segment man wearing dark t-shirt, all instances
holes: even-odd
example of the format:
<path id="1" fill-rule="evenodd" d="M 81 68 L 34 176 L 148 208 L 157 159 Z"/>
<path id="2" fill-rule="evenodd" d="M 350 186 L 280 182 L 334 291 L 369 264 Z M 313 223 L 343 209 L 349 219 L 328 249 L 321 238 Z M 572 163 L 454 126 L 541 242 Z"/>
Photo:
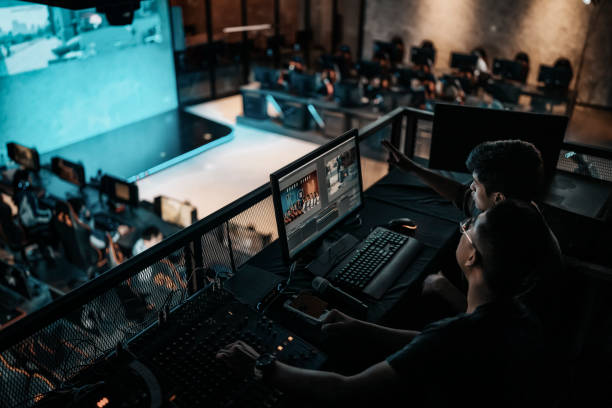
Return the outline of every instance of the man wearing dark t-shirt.
<path id="1" fill-rule="evenodd" d="M 369 346 L 363 348 L 363 352 L 386 350 L 391 356 L 357 374 L 348 376 L 329 372 L 300 369 L 277 361 L 275 355 L 260 355 L 246 343 L 236 342 L 218 351 L 217 358 L 224 360 L 233 369 L 246 375 L 254 372 L 266 382 L 314 405 L 369 406 L 411 405 L 420 406 L 519 407 L 541 406 L 541 396 L 548 397 L 545 383 L 546 354 L 539 324 L 515 298 L 537 266 L 548 231 L 542 216 L 533 206 L 512 200 L 504 200 L 477 217 L 461 223 L 461 236 L 456 252 L 456 259 L 468 282 L 467 307 L 465 313 L 430 325 L 421 332 L 393 329 L 353 319 L 337 311 L 331 312 L 322 328 L 328 335 L 342 338 L 347 342 L 361 341 Z"/>
<path id="2" fill-rule="evenodd" d="M 471 151 L 466 161 L 466 166 L 472 174 L 472 182 L 466 185 L 441 175 L 416 163 L 400 152 L 385 140 L 382 145 L 390 152 L 390 162 L 403 170 L 413 173 L 443 197 L 451 201 L 467 216 L 475 216 L 508 198 L 530 202 L 537 208 L 534 202 L 541 194 L 543 178 L 543 164 L 540 152 L 533 144 L 518 140 L 503 140 L 481 143 Z M 524 295 L 526 304 L 542 321 L 549 333 L 557 332 L 560 322 L 559 311 L 562 291 L 566 280 L 563 269 L 559 244 L 552 231 L 548 228 L 546 255 L 539 266 L 530 291 Z M 465 294 L 455 287 L 442 272 L 427 276 L 423 285 L 423 292 L 427 294 L 437 294 L 447 301 L 456 314 L 465 311 L 466 301 Z"/>

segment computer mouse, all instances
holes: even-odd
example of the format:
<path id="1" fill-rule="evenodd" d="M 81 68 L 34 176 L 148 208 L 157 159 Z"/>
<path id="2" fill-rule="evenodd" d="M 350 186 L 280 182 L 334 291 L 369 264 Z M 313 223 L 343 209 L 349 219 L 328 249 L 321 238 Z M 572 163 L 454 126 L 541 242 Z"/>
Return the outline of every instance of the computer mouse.
<path id="1" fill-rule="evenodd" d="M 417 228 L 417 223 L 409 218 L 400 218 L 389 221 L 387 227 L 392 230 L 400 233 L 407 234 L 414 234 Z"/>

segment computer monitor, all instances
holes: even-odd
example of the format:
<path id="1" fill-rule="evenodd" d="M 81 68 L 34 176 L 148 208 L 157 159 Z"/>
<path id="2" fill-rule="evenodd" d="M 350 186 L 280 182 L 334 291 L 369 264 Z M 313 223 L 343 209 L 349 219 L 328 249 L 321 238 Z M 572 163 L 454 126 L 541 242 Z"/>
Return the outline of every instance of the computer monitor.
<path id="1" fill-rule="evenodd" d="M 411 47 L 411 62 L 416 65 L 429 65 L 429 63 L 433 64 L 435 60 L 435 50 L 430 48 Z"/>
<path id="2" fill-rule="evenodd" d="M 278 71 L 272 68 L 262 67 L 257 66 L 252 69 L 254 69 L 254 75 L 255 81 L 259 82 L 262 89 L 267 89 L 274 88 L 277 82 L 278 78 Z"/>
<path id="3" fill-rule="evenodd" d="M 305 96 L 305 97 L 313 95 L 316 91 L 316 76 L 292 71 L 289 75 L 289 88 L 290 92 L 300 96 Z"/>
<path id="4" fill-rule="evenodd" d="M 7 143 L 7 147 L 8 157 L 14 161 L 18 164 L 29 170 L 36 172 L 40 170 L 40 161 L 39 156 L 37 150 L 33 148 L 29 148 L 22 145 L 15 143 L 11 142 Z"/>
<path id="5" fill-rule="evenodd" d="M 520 139 L 534 144 L 541 152 L 546 175 L 550 179 L 555 171 L 569 118 L 565 116 L 490 109 L 447 104 L 436 104 L 434 111 L 434 116 L 429 164 L 429 168 L 461 172 L 468 172 L 465 162 L 471 150 L 480 143 L 487 141 L 514 139 Z"/>
<path id="6" fill-rule="evenodd" d="M 394 43 L 375 40 L 374 42 L 373 51 L 374 55 L 380 52 L 384 53 L 388 55 L 389 59 L 393 62 L 401 63 L 402 56 L 401 51 Z"/>
<path id="7" fill-rule="evenodd" d="M 379 62 L 369 61 L 365 61 L 363 60 L 358 62 L 357 66 L 357 70 L 361 77 L 365 77 L 369 79 L 379 76 L 381 73 L 381 68 Z"/>
<path id="8" fill-rule="evenodd" d="M 520 62 L 496 58 L 493 62 L 492 70 L 494 75 L 498 75 L 506 79 L 518 81 L 524 81 L 526 76 L 526 69 Z"/>
<path id="9" fill-rule="evenodd" d="M 568 88 L 572 78 L 572 72 L 564 67 L 553 67 L 544 65 L 540 65 L 538 77 L 538 82 L 543 82 L 547 87 L 556 88 Z"/>
<path id="10" fill-rule="evenodd" d="M 108 196 L 111 201 L 127 204 L 134 207 L 138 206 L 139 201 L 138 188 L 135 183 L 129 183 L 125 181 L 108 175 L 103 175 L 101 182 L 101 186 L 102 192 Z"/>
<path id="11" fill-rule="evenodd" d="M 51 160 L 51 171 L 55 174 L 62 179 L 79 187 L 84 187 L 86 183 L 85 172 L 84 167 L 80 164 L 68 161 L 59 157 L 53 157 Z"/>
<path id="12" fill-rule="evenodd" d="M 181 226 L 182 227 L 188 227 L 197 220 L 197 210 L 192 204 L 164 196 L 159 196 L 154 198 L 154 205 L 156 213 L 166 222 Z"/>
<path id="13" fill-rule="evenodd" d="M 270 175 L 274 206 L 281 246 L 285 261 L 289 262 L 305 249 L 319 240 L 328 230 L 362 207 L 362 184 L 359 149 L 357 137 L 357 130 L 353 129 Z"/>
<path id="14" fill-rule="evenodd" d="M 451 53 L 451 68 L 455 68 L 466 72 L 472 71 L 475 69 L 478 59 L 477 55 L 456 53 Z"/>

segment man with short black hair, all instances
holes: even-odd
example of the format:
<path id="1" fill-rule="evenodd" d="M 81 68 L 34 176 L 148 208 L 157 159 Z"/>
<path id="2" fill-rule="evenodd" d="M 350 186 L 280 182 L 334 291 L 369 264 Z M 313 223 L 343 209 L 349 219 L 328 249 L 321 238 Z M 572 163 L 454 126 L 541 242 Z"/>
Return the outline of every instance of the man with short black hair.
<path id="1" fill-rule="evenodd" d="M 227 362 L 234 370 L 244 374 L 252 373 L 255 367 L 266 382 L 298 397 L 311 399 L 319 404 L 331 404 L 369 406 L 407 400 L 418 406 L 520 407 L 541 405 L 541 397 L 547 390 L 544 385 L 545 353 L 539 324 L 515 297 L 537 268 L 539 258 L 548 236 L 548 229 L 541 215 L 533 206 L 512 200 L 504 200 L 480 215 L 461 223 L 461 236 L 456 252 L 456 259 L 468 282 L 467 311 L 455 317 L 439 321 L 427 327 L 421 332 L 393 329 L 354 319 L 335 311 L 328 316 L 322 328 L 331 337 L 342 338 L 347 344 L 360 341 L 368 346 L 361 349 L 363 354 L 376 350 L 385 350 L 391 356 L 355 375 L 347 375 L 296 368 L 277 361 L 274 355 L 260 355 L 245 342 L 236 342 L 218 351 L 217 357 Z"/>
<path id="2" fill-rule="evenodd" d="M 541 194 L 544 178 L 543 162 L 540 152 L 533 144 L 519 140 L 502 140 L 480 143 L 469 153 L 465 166 L 471 171 L 473 180 L 468 186 L 419 165 L 400 152 L 388 142 L 383 141 L 383 145 L 390 153 L 389 161 L 404 170 L 412 172 L 443 197 L 451 201 L 467 216 L 474 216 L 507 199 L 517 199 L 530 203 L 537 209 L 535 202 Z M 548 228 L 549 237 L 546 242 L 545 254 L 541 258 L 537 276 L 532 281 L 532 287 L 523 294 L 525 303 L 536 316 L 542 320 L 549 337 L 556 338 L 561 327 L 561 317 L 559 313 L 562 293 L 565 289 L 566 280 L 559 244 L 553 232 Z M 465 309 L 467 300 L 465 294 L 454 285 L 441 271 L 426 277 L 423 284 L 423 295 L 438 295 L 448 303 L 454 313 L 462 313 Z"/>
<path id="3" fill-rule="evenodd" d="M 520 199 L 526 201 L 536 200 L 541 192 L 543 177 L 543 164 L 540 152 L 533 144 L 519 140 L 500 140 L 502 141 L 485 142 L 475 147 L 471 152 L 466 161 L 466 166 L 472 173 L 473 180 L 471 184 L 465 185 L 422 166 L 410 159 L 387 141 L 382 141 L 383 146 L 390 152 L 390 163 L 397 166 L 401 169 L 413 173 L 443 197 L 453 202 L 467 215 L 476 215 L 478 211 L 484 211 L 496 203 L 506 198 Z"/>

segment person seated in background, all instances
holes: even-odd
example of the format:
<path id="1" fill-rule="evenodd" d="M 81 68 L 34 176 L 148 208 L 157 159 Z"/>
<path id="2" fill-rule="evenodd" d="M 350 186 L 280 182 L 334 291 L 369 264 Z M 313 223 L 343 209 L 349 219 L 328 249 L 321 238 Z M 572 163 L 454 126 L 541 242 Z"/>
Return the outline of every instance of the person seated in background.
<path id="1" fill-rule="evenodd" d="M 340 45 L 336 54 L 338 67 L 340 75 L 340 80 L 346 80 L 352 78 L 357 78 L 358 76 L 357 70 L 355 68 L 355 64 L 353 60 L 351 50 L 349 45 L 343 44 Z"/>
<path id="2" fill-rule="evenodd" d="M 466 161 L 466 166 L 472 174 L 473 181 L 467 185 L 441 175 L 418 164 L 400 152 L 387 141 L 382 141 L 383 146 L 390 152 L 389 162 L 403 170 L 411 172 L 443 197 L 454 203 L 465 215 L 473 217 L 482 212 L 507 199 L 516 199 L 529 202 L 536 208 L 535 201 L 541 196 L 544 176 L 543 163 L 540 152 L 533 144 L 519 140 L 502 140 L 481 143 L 471 151 Z M 537 274 L 538 279 L 531 291 L 525 295 L 525 302 L 542 321 L 550 333 L 555 332 L 560 322 L 558 311 L 561 301 L 560 294 L 565 283 L 560 247 L 554 234 L 548 227 L 548 237 L 545 255 L 546 265 L 541 267 Z M 441 272 L 427 276 L 423 285 L 423 293 L 428 294 L 437 294 L 447 301 L 455 314 L 465 310 L 467 300 L 465 295 Z"/>
<path id="3" fill-rule="evenodd" d="M 456 78 L 450 77 L 446 77 L 437 83 L 437 87 L 436 98 L 442 101 L 451 103 L 462 104 L 465 102 L 465 93 L 460 83 Z"/>
<path id="4" fill-rule="evenodd" d="M 291 72 L 304 73 L 306 70 L 306 66 L 303 60 L 300 56 L 295 55 L 291 57 L 286 70 L 281 70 L 280 74 L 278 78 L 278 84 L 287 89 L 289 88 L 290 74 Z"/>
<path id="5" fill-rule="evenodd" d="M 548 233 L 547 227 L 540 213 L 531 204 L 505 199 L 478 216 L 460 223 L 461 236 L 454 256 L 468 284 L 467 306 L 463 314 L 433 323 L 420 332 L 390 328 L 354 319 L 334 310 L 323 321 L 322 331 L 345 346 L 339 352 L 356 345 L 360 354 L 385 353 L 387 358 L 354 375 L 343 375 L 327 371 L 317 371 L 299 368 L 278 361 L 273 353 L 261 355 L 245 342 L 238 341 L 221 348 L 216 357 L 223 361 L 238 375 L 256 375 L 266 383 L 300 399 L 311 401 L 318 406 L 397 406 L 398 402 L 410 400 L 410 405 L 444 407 L 459 406 L 482 407 L 539 407 L 549 396 L 546 344 L 543 340 L 538 322 L 515 297 L 534 273 Z"/>
<path id="6" fill-rule="evenodd" d="M 568 83 L 563 86 L 566 90 L 569 86 L 569 82 L 570 84 L 573 77 L 573 71 L 571 63 L 568 58 L 563 57 L 559 57 L 555 62 L 553 66 L 555 68 L 563 70 L 566 74 L 567 82 Z"/>
<path id="7" fill-rule="evenodd" d="M 31 177 L 29 171 L 20 169 L 15 172 L 12 182 L 13 188 L 13 201 L 18 210 L 17 218 L 20 224 L 24 229 L 26 235 L 34 242 L 38 245 L 40 251 L 47 262 L 51 265 L 55 264 L 55 254 L 52 245 L 52 239 L 50 225 L 53 216 L 53 212 L 49 209 L 41 208 L 39 203 L 38 196 L 33 190 Z"/>
<path id="8" fill-rule="evenodd" d="M 317 90 L 317 94 L 324 96 L 327 99 L 333 99 L 334 95 L 334 86 L 337 81 L 337 76 L 336 71 L 333 67 L 325 66 L 321 73 L 321 86 Z"/>
<path id="9" fill-rule="evenodd" d="M 40 207 L 37 195 L 32 188 L 32 182 L 30 174 L 27 170 L 17 170 L 13 177 L 13 189 L 14 191 L 13 200 L 18 209 L 18 219 L 22 226 L 27 229 L 43 225 L 48 225 L 52 218 L 52 211 L 49 209 L 44 209 Z"/>
<path id="10" fill-rule="evenodd" d="M 7 246 L 10 251 L 12 249 L 17 250 L 21 246 L 24 240 L 24 231 L 18 224 L 13 214 L 13 209 L 9 203 L 5 199 L 5 195 L 1 193 L 0 200 L 0 238 L 3 244 Z"/>
<path id="11" fill-rule="evenodd" d="M 405 48 L 403 40 L 400 36 L 394 36 L 391 40 L 391 44 L 393 45 L 393 49 L 392 54 L 390 57 L 391 64 L 394 69 L 402 66 L 404 60 L 405 52 Z"/>
<path id="12" fill-rule="evenodd" d="M 96 248 L 102 250 L 108 248 L 110 243 L 116 243 L 120 238 L 128 233 L 131 229 L 126 225 L 118 225 L 113 231 L 103 231 L 96 228 L 94 218 L 90 210 L 86 205 L 84 200 L 80 198 L 71 198 L 67 200 L 74 211 L 78 221 L 79 222 L 87 226 L 91 232 L 90 239 L 90 243 Z M 106 239 L 110 236 L 110 240 Z"/>
<path id="13" fill-rule="evenodd" d="M 487 54 L 483 47 L 478 47 L 472 50 L 471 54 L 477 56 L 477 61 L 474 73 L 475 78 L 478 80 L 481 76 L 483 74 L 487 75 L 489 72 L 487 61 Z"/>
<path id="14" fill-rule="evenodd" d="M 380 74 L 381 76 L 390 74 L 392 69 L 392 65 L 390 57 L 386 52 L 382 51 L 378 51 L 373 55 L 372 61 L 377 63 L 380 67 Z"/>
<path id="15" fill-rule="evenodd" d="M 141 253 L 162 241 L 164 237 L 161 231 L 155 226 L 149 226 L 142 231 L 139 239 L 134 243 L 132 250 L 132 255 L 135 256 Z"/>
<path id="16" fill-rule="evenodd" d="M 527 83 L 527 80 L 530 68 L 530 61 L 529 57 L 527 53 L 521 51 L 516 54 L 514 58 L 514 62 L 519 62 L 523 68 L 521 77 L 522 78 L 518 81 L 524 84 Z"/>

